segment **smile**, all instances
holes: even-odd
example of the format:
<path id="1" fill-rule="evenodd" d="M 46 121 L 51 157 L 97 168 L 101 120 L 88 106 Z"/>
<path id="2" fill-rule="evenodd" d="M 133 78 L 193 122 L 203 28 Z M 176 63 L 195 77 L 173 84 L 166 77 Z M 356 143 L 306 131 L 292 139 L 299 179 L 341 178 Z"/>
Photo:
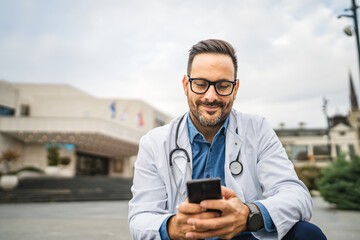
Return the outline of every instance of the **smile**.
<path id="1" fill-rule="evenodd" d="M 207 111 L 212 111 L 210 112 L 215 111 L 221 107 L 214 105 L 216 106 L 213 106 L 209 105 L 211 106 L 207 105 L 202 105 L 203 108 Z"/>

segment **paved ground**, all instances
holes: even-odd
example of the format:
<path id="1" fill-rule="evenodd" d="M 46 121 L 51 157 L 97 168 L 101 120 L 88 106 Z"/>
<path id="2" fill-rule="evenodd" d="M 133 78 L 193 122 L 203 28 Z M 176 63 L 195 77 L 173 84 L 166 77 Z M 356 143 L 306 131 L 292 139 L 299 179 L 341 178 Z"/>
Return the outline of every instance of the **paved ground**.
<path id="1" fill-rule="evenodd" d="M 54 203 L 8 204 L 0 204 L 0 240 L 47 240 L 60 239 L 73 240 L 86 239 L 90 240 L 125 239 L 131 239 L 128 228 L 127 217 L 127 201 L 115 201 L 111 202 L 88 202 Z M 329 240 L 335 240 L 339 239 L 344 240 L 360 239 L 360 212 L 346 211 L 337 210 L 317 196 L 314 200 L 314 210 L 312 222 L 318 225 L 323 231 Z"/>
<path id="2" fill-rule="evenodd" d="M 313 216 L 311 222 L 315 224 L 320 227 L 325 234 L 329 240 L 360 240 L 360 211 L 353 211 L 337 210 L 331 205 L 326 202 L 320 197 L 316 197 L 312 199 L 314 200 Z"/>

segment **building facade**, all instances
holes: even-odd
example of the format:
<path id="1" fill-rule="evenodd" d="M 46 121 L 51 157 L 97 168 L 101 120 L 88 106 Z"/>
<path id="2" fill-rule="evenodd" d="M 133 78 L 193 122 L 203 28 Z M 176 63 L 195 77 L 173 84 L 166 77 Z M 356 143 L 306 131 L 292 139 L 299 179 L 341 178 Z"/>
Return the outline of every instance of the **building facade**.
<path id="1" fill-rule="evenodd" d="M 306 164 L 310 162 L 315 162 L 320 165 L 325 165 L 335 159 L 342 154 L 350 155 L 351 154 L 359 154 L 359 140 L 356 128 L 348 123 L 346 117 L 342 116 L 344 121 L 337 123 L 330 128 L 329 135 L 327 129 L 323 129 L 319 128 L 315 129 L 308 129 L 304 128 L 290 129 L 281 128 L 275 130 L 276 133 L 283 145 L 288 155 L 289 159 L 293 161 L 295 165 Z"/>
<path id="2" fill-rule="evenodd" d="M 287 153 L 289 158 L 296 164 L 306 164 L 309 162 L 314 162 L 325 165 L 331 161 L 335 160 L 339 155 L 344 154 L 349 158 L 350 155 L 355 154 L 360 155 L 360 113 L 356 93 L 350 73 L 349 76 L 350 110 L 347 116 L 337 115 L 328 118 L 328 128 L 320 129 L 307 129 L 302 126 L 296 129 L 287 129 L 283 127 L 275 130 Z"/>
<path id="3" fill-rule="evenodd" d="M 170 116 L 139 100 L 115 99 L 102 99 L 94 97 L 69 85 L 57 84 L 29 84 L 11 83 L 4 81 L 0 81 L 0 152 L 11 148 L 22 155 L 14 168 L 31 166 L 46 170 L 48 166 L 48 148 L 55 146 L 60 149 L 60 157 L 70 157 L 70 164 L 61 168 L 61 174 L 68 176 L 85 175 L 104 175 L 130 177 L 133 175 L 133 165 L 138 149 L 139 140 L 146 132 L 155 127 L 166 124 L 171 120 Z"/>

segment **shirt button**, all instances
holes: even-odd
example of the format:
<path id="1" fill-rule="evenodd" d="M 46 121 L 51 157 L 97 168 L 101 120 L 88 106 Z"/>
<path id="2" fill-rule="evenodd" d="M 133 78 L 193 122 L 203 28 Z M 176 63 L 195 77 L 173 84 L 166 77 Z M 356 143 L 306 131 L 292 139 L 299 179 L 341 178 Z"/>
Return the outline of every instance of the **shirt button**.
<path id="1" fill-rule="evenodd" d="M 212 148 L 211 147 L 209 151 L 212 152 Z"/>
<path id="2" fill-rule="evenodd" d="M 206 178 L 210 178 L 210 175 L 208 174 L 207 173 Z"/>

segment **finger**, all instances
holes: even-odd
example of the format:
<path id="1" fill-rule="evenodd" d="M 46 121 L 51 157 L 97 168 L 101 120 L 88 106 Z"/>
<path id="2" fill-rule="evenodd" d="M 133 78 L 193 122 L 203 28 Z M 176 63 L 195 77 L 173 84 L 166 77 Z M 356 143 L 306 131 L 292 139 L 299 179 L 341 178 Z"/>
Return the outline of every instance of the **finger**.
<path id="1" fill-rule="evenodd" d="M 226 209 L 228 205 L 227 200 L 221 199 L 222 200 L 219 199 L 215 200 L 205 200 L 200 203 L 200 207 L 201 207 L 205 209 L 220 210 L 218 211 L 222 212 Z"/>
<path id="2" fill-rule="evenodd" d="M 218 212 L 215 212 L 210 211 L 206 212 L 202 212 L 204 213 L 189 216 L 188 221 L 187 219 L 187 224 L 192 225 L 194 225 L 194 219 L 211 219 L 216 218 L 221 216 L 222 215 Z"/>
<path id="3" fill-rule="evenodd" d="M 207 211 L 196 215 L 197 218 L 201 219 L 205 219 L 216 218 L 221 216 L 221 213 L 217 211 Z"/>
<path id="4" fill-rule="evenodd" d="M 188 224 L 193 225 L 197 228 L 195 229 L 207 229 L 212 230 L 219 229 L 223 228 L 227 226 L 229 222 L 228 219 L 227 219 L 223 217 L 217 217 L 219 218 L 214 218 L 200 219 L 190 218 L 187 222 Z"/>
<path id="5" fill-rule="evenodd" d="M 221 214 L 217 212 L 206 212 L 198 215 L 194 215 L 187 219 L 186 223 L 190 226 L 191 226 L 192 230 L 191 228 L 190 231 L 194 230 L 194 232 L 196 227 L 196 232 L 200 232 L 207 231 L 210 229 L 206 227 L 205 228 L 200 226 L 202 225 L 197 225 L 195 224 L 196 220 L 194 219 L 213 219 L 217 218 L 221 216 Z"/>
<path id="6" fill-rule="evenodd" d="M 221 192 L 224 199 L 228 199 L 230 198 L 237 197 L 234 191 L 229 188 L 225 187 L 226 186 L 221 186 Z"/>
<path id="7" fill-rule="evenodd" d="M 180 212 L 186 214 L 195 214 L 200 213 L 206 211 L 199 205 L 201 204 L 197 204 L 184 202 L 180 204 L 178 208 L 178 212 Z"/>

